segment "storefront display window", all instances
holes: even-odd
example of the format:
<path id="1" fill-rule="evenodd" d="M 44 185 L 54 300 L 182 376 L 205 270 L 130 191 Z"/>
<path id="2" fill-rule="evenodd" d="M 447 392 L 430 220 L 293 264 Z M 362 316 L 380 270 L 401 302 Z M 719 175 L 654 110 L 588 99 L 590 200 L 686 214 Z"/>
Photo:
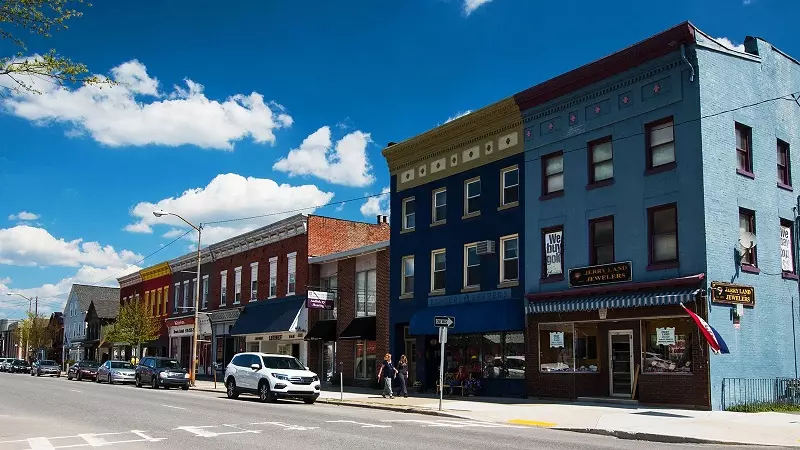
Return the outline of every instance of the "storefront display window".
<path id="1" fill-rule="evenodd" d="M 540 371 L 545 372 L 577 372 L 598 373 L 600 369 L 600 358 L 598 345 L 599 337 L 597 324 L 548 323 L 539 325 L 540 359 Z"/>
<path id="2" fill-rule="evenodd" d="M 371 379 L 376 378 L 377 374 L 376 369 L 376 341 L 356 341 L 355 358 L 354 363 L 355 367 L 355 378 L 360 379 Z"/>
<path id="3" fill-rule="evenodd" d="M 575 371 L 580 372 L 598 372 L 600 369 L 600 359 L 598 349 L 598 331 L 597 324 L 575 324 L 574 327 Z"/>
<path id="4" fill-rule="evenodd" d="M 522 332 L 515 333 L 494 333 L 467 335 L 449 335 L 446 347 L 445 364 L 448 373 L 457 374 L 460 370 L 472 378 L 516 378 L 523 379 L 525 375 L 525 349 L 524 336 Z"/>
<path id="5" fill-rule="evenodd" d="M 693 324 L 690 319 L 675 318 L 673 319 L 666 319 L 642 321 L 642 331 L 643 353 L 642 357 L 644 373 L 692 373 L 692 366 Z"/>

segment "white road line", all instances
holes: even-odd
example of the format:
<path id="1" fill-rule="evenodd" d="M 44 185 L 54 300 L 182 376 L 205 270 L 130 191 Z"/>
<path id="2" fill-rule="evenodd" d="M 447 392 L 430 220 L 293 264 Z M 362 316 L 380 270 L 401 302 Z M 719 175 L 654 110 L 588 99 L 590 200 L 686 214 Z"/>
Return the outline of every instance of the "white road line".
<path id="1" fill-rule="evenodd" d="M 31 450 L 38 450 L 53 449 L 55 448 L 50 442 L 48 438 L 44 437 L 39 437 L 35 438 L 31 438 L 26 440 Z"/>
<path id="2" fill-rule="evenodd" d="M 181 410 L 186 410 L 187 408 L 180 407 L 168 405 L 160 405 L 164 407 L 171 408 Z"/>
<path id="3" fill-rule="evenodd" d="M 346 420 L 337 420 L 335 421 L 325 421 L 328 423 L 348 423 L 352 424 L 361 425 L 362 428 L 389 428 L 392 426 L 388 425 L 379 425 L 359 422 Z"/>
<path id="4" fill-rule="evenodd" d="M 83 391 L 72 389 L 69 390 L 72 392 L 80 393 Z"/>
<path id="5" fill-rule="evenodd" d="M 167 439 L 165 438 L 154 438 L 149 436 L 145 434 L 146 432 L 147 431 L 137 430 L 131 430 L 131 434 L 132 433 L 148 441 L 149 442 L 157 442 L 163 440 Z"/>
<path id="6" fill-rule="evenodd" d="M 246 430 L 234 425 L 230 425 L 224 424 L 223 426 L 234 428 L 241 431 L 217 432 L 206 430 L 208 428 L 216 428 L 216 426 L 186 426 L 174 428 L 177 430 L 183 430 L 194 434 L 200 437 L 215 437 L 224 435 L 241 434 L 251 433 L 252 434 L 260 434 L 262 430 Z"/>
<path id="7" fill-rule="evenodd" d="M 90 434 L 79 434 L 78 436 L 85 441 L 92 447 L 99 447 L 110 444 L 104 438 L 97 436 L 99 435 L 88 433 Z"/>
<path id="8" fill-rule="evenodd" d="M 304 431 L 317 429 L 320 427 L 308 427 L 296 425 L 291 425 L 281 422 L 255 422 L 250 425 L 268 425 L 266 424 L 272 425 L 279 426 L 285 429 L 290 430 Z"/>

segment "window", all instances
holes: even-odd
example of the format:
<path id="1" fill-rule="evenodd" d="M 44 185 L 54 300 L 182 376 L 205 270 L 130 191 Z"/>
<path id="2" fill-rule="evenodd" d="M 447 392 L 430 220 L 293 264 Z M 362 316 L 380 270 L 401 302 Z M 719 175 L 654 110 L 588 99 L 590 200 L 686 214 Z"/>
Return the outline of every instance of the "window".
<path id="1" fill-rule="evenodd" d="M 648 149 L 647 158 L 647 168 L 652 169 L 664 166 L 676 162 L 675 148 L 674 129 L 673 117 L 654 122 L 646 125 L 646 145 Z"/>
<path id="2" fill-rule="evenodd" d="M 159 289 L 155 291 L 156 300 L 155 305 L 155 314 L 153 315 L 157 316 L 161 314 L 162 291 L 161 289 L 160 289 Z"/>
<path id="3" fill-rule="evenodd" d="M 606 264 L 614 262 L 614 221 L 613 216 L 595 219 L 589 222 L 590 228 L 590 265 L 596 265 Z"/>
<path id="4" fill-rule="evenodd" d="M 480 177 L 465 181 L 465 193 L 464 214 L 467 215 L 474 214 L 480 212 L 480 206 L 481 184 Z"/>
<path id="5" fill-rule="evenodd" d="M 402 258 L 402 279 L 401 294 L 413 294 L 414 290 L 414 256 L 407 256 Z"/>
<path id="6" fill-rule="evenodd" d="M 163 289 L 163 304 L 162 309 L 163 307 L 162 313 L 165 317 L 167 314 L 167 306 L 169 299 L 169 286 L 165 286 Z"/>
<path id="7" fill-rule="evenodd" d="M 444 249 L 436 250 L 431 252 L 431 291 L 443 291 L 445 288 L 446 253 Z"/>
<path id="8" fill-rule="evenodd" d="M 257 294 L 258 286 L 258 264 L 259 263 L 255 262 L 250 265 L 251 269 L 250 288 L 250 300 L 255 301 L 258 299 L 258 292 Z"/>
<path id="9" fill-rule="evenodd" d="M 598 324 L 548 323 L 541 323 L 539 327 L 540 357 L 540 372 L 570 373 L 574 372 L 595 373 L 600 373 L 601 359 L 598 349 L 599 338 L 602 334 L 598 331 Z"/>
<path id="10" fill-rule="evenodd" d="M 751 128 L 741 124 L 737 123 L 735 125 L 737 164 L 738 169 L 749 174 L 752 174 L 752 132 Z"/>
<path id="11" fill-rule="evenodd" d="M 500 237 L 500 256 L 501 260 L 500 271 L 500 282 L 518 281 L 519 277 L 519 250 L 518 235 Z"/>
<path id="12" fill-rule="evenodd" d="M 746 233 L 751 234 L 755 234 L 756 227 L 755 218 L 755 212 L 747 209 L 739 208 L 739 232 L 741 237 Z M 740 248 L 742 255 L 741 263 L 744 265 L 749 265 L 757 268 L 757 251 L 756 247 L 748 248 L 752 245 L 748 242 L 739 241 L 744 248 Z"/>
<path id="13" fill-rule="evenodd" d="M 589 178 L 589 184 L 596 183 L 601 181 L 613 179 L 613 154 L 612 139 L 610 136 L 589 144 L 590 169 Z"/>
<path id="14" fill-rule="evenodd" d="M 678 238 L 677 231 L 677 212 L 676 205 L 672 204 L 648 209 L 649 221 L 650 251 L 650 263 L 678 262 L 677 240 Z"/>
<path id="15" fill-rule="evenodd" d="M 332 277 L 322 278 L 321 282 L 323 291 L 328 292 L 333 297 L 334 305 L 332 310 L 320 310 L 320 320 L 336 320 L 337 316 L 338 294 L 338 276 L 330 276 Z"/>
<path id="16" fill-rule="evenodd" d="M 518 165 L 501 170 L 501 205 L 509 205 L 519 202 L 519 174 Z"/>
<path id="17" fill-rule="evenodd" d="M 643 373 L 656 373 L 669 372 L 692 373 L 693 347 L 693 339 L 695 326 L 691 319 L 677 318 L 642 321 L 642 349 Z M 702 341 L 697 343 L 703 345 Z"/>
<path id="18" fill-rule="evenodd" d="M 547 195 L 562 192 L 564 188 L 564 182 L 563 173 L 564 169 L 563 164 L 563 154 L 560 152 L 542 157 L 542 161 L 544 177 L 542 178 L 543 182 L 543 195 Z"/>
<path id="19" fill-rule="evenodd" d="M 153 313 L 151 306 L 150 297 L 150 291 L 146 291 L 144 294 L 144 305 L 145 309 L 152 317 Z"/>
<path id="20" fill-rule="evenodd" d="M 794 257 L 795 259 L 794 250 L 794 242 L 792 228 L 793 230 L 792 221 L 781 219 L 780 228 L 781 269 L 783 274 L 794 274 L 795 272 Z"/>
<path id="21" fill-rule="evenodd" d="M 288 267 L 288 284 L 287 295 L 294 295 L 296 292 L 296 251 L 287 255 L 288 261 L 287 263 Z"/>
<path id="22" fill-rule="evenodd" d="M 269 298 L 274 298 L 277 294 L 277 257 L 272 257 L 269 261 Z"/>
<path id="23" fill-rule="evenodd" d="M 175 283 L 174 288 L 173 310 L 173 314 L 177 313 L 179 311 L 180 303 L 180 283 Z"/>
<path id="24" fill-rule="evenodd" d="M 454 333 L 449 336 L 445 349 L 446 377 L 456 377 L 460 368 L 466 369 L 473 379 L 489 379 L 506 378 L 525 379 L 525 340 L 522 332 L 468 334 Z"/>
<path id="25" fill-rule="evenodd" d="M 235 267 L 235 283 L 234 300 L 233 304 L 240 304 L 241 300 L 242 278 L 242 267 Z"/>
<path id="26" fill-rule="evenodd" d="M 559 226 L 542 230 L 542 278 L 546 279 L 550 277 L 563 277 L 564 270 L 563 255 L 563 249 L 564 245 L 563 238 L 563 226 Z"/>
<path id="27" fill-rule="evenodd" d="M 354 374 L 356 379 L 367 379 L 372 380 L 377 378 L 376 341 L 366 341 L 358 340 L 355 345 L 354 366 Z"/>
<path id="28" fill-rule="evenodd" d="M 356 290 L 357 294 L 356 317 L 376 316 L 376 269 L 356 273 Z"/>
<path id="29" fill-rule="evenodd" d="M 402 204 L 403 220 L 403 230 L 413 230 L 415 227 L 415 198 L 411 197 L 403 200 Z"/>
<path id="30" fill-rule="evenodd" d="M 221 293 L 220 302 L 220 306 L 225 306 L 227 303 L 227 271 L 223 271 L 220 273 L 221 283 L 221 287 L 220 291 Z"/>
<path id="31" fill-rule="evenodd" d="M 190 301 L 190 282 L 191 281 L 187 280 L 183 282 L 183 295 L 182 308 L 180 312 L 186 312 L 188 307 L 189 307 Z"/>
<path id="32" fill-rule="evenodd" d="M 438 223 L 446 221 L 446 209 L 447 197 L 446 188 L 441 188 L 434 191 L 432 197 L 432 223 Z"/>
<path id="33" fill-rule="evenodd" d="M 777 144 L 777 178 L 778 184 L 787 187 L 791 186 L 791 182 L 789 150 L 789 144 L 778 139 Z"/>
<path id="34" fill-rule="evenodd" d="M 208 305 L 209 280 L 209 275 L 204 275 L 202 281 L 202 297 L 201 301 L 202 309 L 206 309 Z"/>
<path id="35" fill-rule="evenodd" d="M 480 257 L 477 252 L 477 244 L 468 244 L 464 246 L 464 272 L 463 276 L 464 281 L 463 288 L 480 287 Z"/>

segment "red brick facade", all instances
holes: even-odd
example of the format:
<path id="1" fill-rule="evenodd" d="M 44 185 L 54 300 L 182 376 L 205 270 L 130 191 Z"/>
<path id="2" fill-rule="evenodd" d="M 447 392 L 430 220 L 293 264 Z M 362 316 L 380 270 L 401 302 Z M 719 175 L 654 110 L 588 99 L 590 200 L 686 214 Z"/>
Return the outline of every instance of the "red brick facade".
<path id="1" fill-rule="evenodd" d="M 390 240 L 390 229 L 388 223 L 364 223 L 311 215 L 308 219 L 308 232 L 309 236 L 308 251 L 308 256 L 323 256 Z"/>

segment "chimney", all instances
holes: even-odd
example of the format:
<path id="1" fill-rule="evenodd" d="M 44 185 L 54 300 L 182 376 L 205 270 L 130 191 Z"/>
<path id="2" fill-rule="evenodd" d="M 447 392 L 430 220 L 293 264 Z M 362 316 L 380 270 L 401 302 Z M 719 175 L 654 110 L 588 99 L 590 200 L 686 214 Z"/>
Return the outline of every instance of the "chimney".
<path id="1" fill-rule="evenodd" d="M 378 224 L 380 224 L 384 221 L 382 220 L 383 216 L 381 215 L 377 215 L 376 217 L 377 221 L 375 222 Z"/>

